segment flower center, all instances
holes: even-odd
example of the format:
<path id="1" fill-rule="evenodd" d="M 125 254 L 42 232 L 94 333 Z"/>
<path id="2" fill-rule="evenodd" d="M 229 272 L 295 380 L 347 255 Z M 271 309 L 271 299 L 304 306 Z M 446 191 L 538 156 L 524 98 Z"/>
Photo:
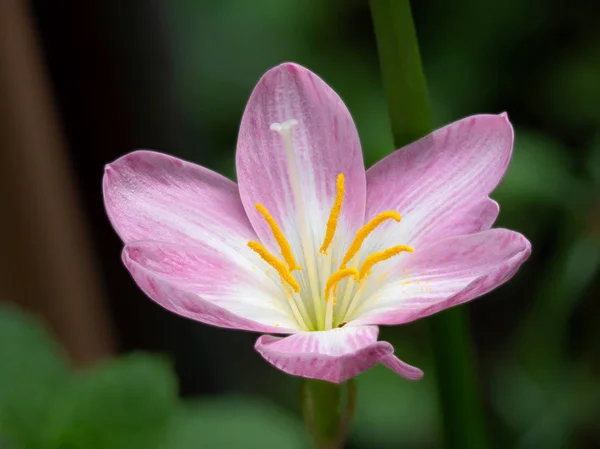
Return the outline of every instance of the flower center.
<path id="1" fill-rule="evenodd" d="M 308 277 L 311 291 L 307 294 L 315 301 L 314 312 L 315 325 L 308 312 L 304 299 L 308 296 L 302 292 L 303 286 L 292 272 L 303 270 L 297 263 L 289 243 L 277 222 L 263 204 L 255 204 L 257 211 L 262 215 L 279 247 L 281 258 L 268 251 L 260 242 L 249 241 L 247 245 L 278 273 L 286 298 L 293 313 L 301 328 L 305 330 L 331 330 L 335 320 L 340 327 L 350 320 L 358 305 L 361 287 L 365 284 L 374 266 L 378 263 L 389 259 L 403 252 L 414 252 L 413 247 L 402 245 L 394 246 L 383 251 L 370 254 L 360 264 L 356 257 L 366 239 L 375 229 L 388 220 L 400 221 L 402 217 L 395 211 L 387 211 L 379 213 L 359 230 L 347 250 L 337 270 L 328 276 L 323 289 L 319 292 L 314 290 L 318 277 L 314 264 L 310 263 Z M 341 172 L 336 179 L 336 196 L 327 221 L 325 236 L 316 257 L 327 258 L 329 249 L 333 242 L 342 208 L 345 192 L 345 178 Z M 293 155 L 292 129 L 298 122 L 292 119 L 282 123 L 273 123 L 270 128 L 279 133 L 285 150 L 288 156 Z M 336 305 L 338 284 L 347 279 L 343 304 L 336 313 L 338 319 L 334 320 L 334 309 Z M 299 189 L 297 173 L 290 173 L 292 184 Z M 299 226 L 306 226 L 303 213 L 298 213 Z M 311 259 L 306 257 L 306 242 L 301 241 L 307 265 Z M 325 310 L 320 306 L 325 300 Z M 297 205 L 297 213 L 303 205 Z M 353 267 L 347 267 L 354 260 Z"/>

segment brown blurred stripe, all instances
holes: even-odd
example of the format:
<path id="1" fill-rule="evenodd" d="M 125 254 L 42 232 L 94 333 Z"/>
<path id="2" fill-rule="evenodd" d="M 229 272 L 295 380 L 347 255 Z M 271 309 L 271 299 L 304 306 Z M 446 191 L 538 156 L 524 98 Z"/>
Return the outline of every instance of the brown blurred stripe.
<path id="1" fill-rule="evenodd" d="M 2 0 L 0 6 L 0 301 L 13 301 L 43 316 L 77 365 L 85 366 L 112 353 L 114 346 L 102 291 L 99 283 L 86 229 L 66 157 L 64 144 L 26 0 Z"/>

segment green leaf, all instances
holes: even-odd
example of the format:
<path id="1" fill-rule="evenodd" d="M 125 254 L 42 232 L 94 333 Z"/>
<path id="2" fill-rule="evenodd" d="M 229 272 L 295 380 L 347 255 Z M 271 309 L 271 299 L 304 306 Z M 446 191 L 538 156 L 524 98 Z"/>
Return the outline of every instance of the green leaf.
<path id="1" fill-rule="evenodd" d="M 162 449 L 216 449 L 220 448 L 251 449 L 267 449 L 271 448 L 302 449 L 309 446 L 305 432 L 299 419 L 289 415 L 283 410 L 273 405 L 261 401 L 241 398 L 221 398 L 217 399 L 205 399 L 194 401 L 181 410 L 178 419 L 174 421 L 170 436 Z"/>
<path id="2" fill-rule="evenodd" d="M 69 368 L 65 358 L 58 346 L 38 321 L 13 308 L 4 306 L 0 308 L 0 442 L 9 441 L 19 448 L 26 449 L 43 447 L 44 436 L 41 426 L 51 414 L 53 406 L 69 381 Z"/>
<path id="3" fill-rule="evenodd" d="M 51 449 L 157 449 L 161 447 L 174 414 L 177 400 L 176 381 L 168 363 L 158 357 L 139 354 L 135 354 L 112 362 L 88 372 L 84 372 L 77 376 L 68 394 L 61 405 L 52 424 L 53 434 Z"/>

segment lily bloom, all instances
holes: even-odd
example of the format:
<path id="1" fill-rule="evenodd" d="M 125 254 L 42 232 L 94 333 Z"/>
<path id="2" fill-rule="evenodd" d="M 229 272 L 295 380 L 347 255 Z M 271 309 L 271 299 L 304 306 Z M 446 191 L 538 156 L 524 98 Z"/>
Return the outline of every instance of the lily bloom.
<path id="1" fill-rule="evenodd" d="M 137 151 L 124 156 L 107 166 L 103 182 L 106 209 L 113 226 L 125 244 L 122 260 L 141 289 L 158 304 L 175 313 L 210 325 L 271 334 L 290 334 L 284 337 L 260 335 L 254 347 L 268 362 L 289 374 L 340 383 L 379 363 L 410 380 L 422 378 L 422 371 L 398 359 L 390 342 L 377 341 L 378 325 L 395 325 L 410 322 L 483 295 L 511 278 L 531 253 L 530 243 L 521 234 L 505 229 L 490 229 L 500 209 L 488 195 L 498 185 L 510 161 L 514 132 L 506 115 L 478 115 L 457 121 L 397 151 L 365 171 L 359 138 L 353 119 L 339 96 L 313 72 L 288 62 L 269 70 L 254 89 L 241 121 L 236 158 L 238 184 L 205 168 L 157 152 Z"/>

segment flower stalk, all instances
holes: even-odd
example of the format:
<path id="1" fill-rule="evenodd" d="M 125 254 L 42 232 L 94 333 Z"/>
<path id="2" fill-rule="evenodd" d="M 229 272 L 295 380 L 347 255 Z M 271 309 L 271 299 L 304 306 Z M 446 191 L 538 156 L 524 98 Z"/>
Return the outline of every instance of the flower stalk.
<path id="1" fill-rule="evenodd" d="M 336 384 L 318 380 L 306 379 L 302 386 L 301 395 L 302 409 L 306 425 L 313 442 L 313 446 L 317 449 L 335 449 L 342 448 L 346 437 L 348 426 L 354 411 L 356 399 L 356 392 L 353 378 L 342 384 Z M 345 403 L 342 410 L 341 405 L 345 395 Z"/>
<path id="2" fill-rule="evenodd" d="M 395 147 L 400 148 L 432 131 L 432 123 L 425 79 L 422 68 L 418 43 L 408 0 L 370 0 L 370 7 L 376 36 L 384 88 L 386 95 Z M 435 356 L 439 392 L 444 420 L 444 430 L 445 448 L 489 448 L 473 364 L 471 343 L 465 311 L 461 309 L 452 309 L 430 319 Z"/>

